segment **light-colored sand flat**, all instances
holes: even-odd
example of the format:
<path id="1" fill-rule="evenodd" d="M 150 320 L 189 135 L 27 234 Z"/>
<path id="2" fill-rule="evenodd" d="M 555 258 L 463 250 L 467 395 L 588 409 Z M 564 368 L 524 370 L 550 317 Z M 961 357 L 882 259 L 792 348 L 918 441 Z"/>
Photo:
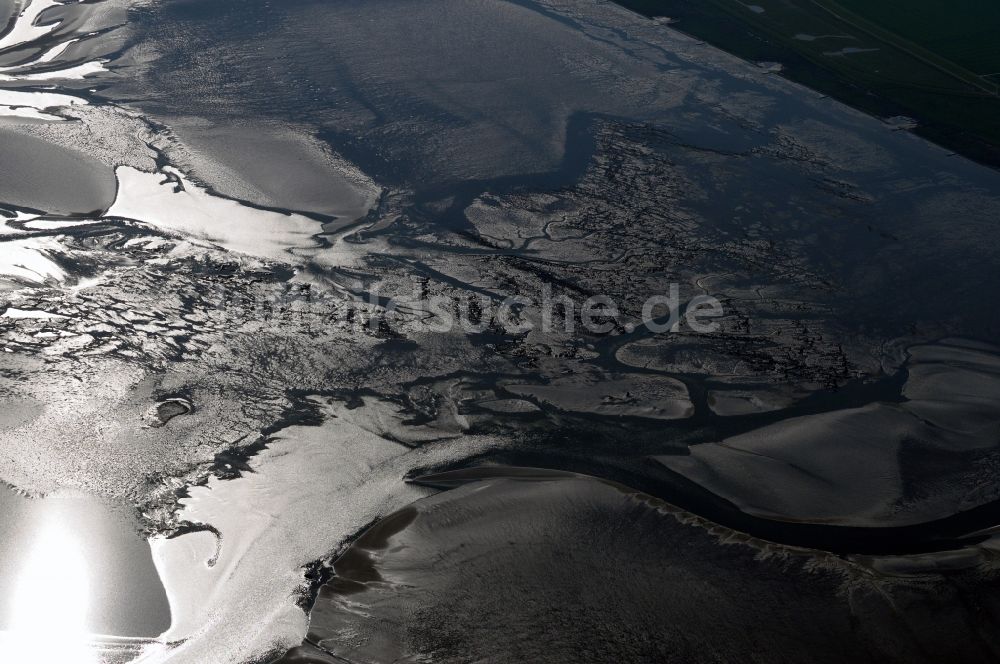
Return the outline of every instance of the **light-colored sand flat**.
<path id="1" fill-rule="evenodd" d="M 177 156 L 183 165 L 190 165 L 192 173 L 222 195 L 259 205 L 335 216 L 346 224 L 364 216 L 377 202 L 380 188 L 355 168 L 331 154 L 324 144 L 308 135 L 284 128 L 264 126 L 216 126 L 188 125 L 181 121 L 171 123 L 172 130 L 183 144 Z"/>
<path id="2" fill-rule="evenodd" d="M 912 348 L 904 403 L 881 403 L 789 419 L 718 442 L 691 447 L 689 456 L 662 456 L 657 459 L 670 469 L 738 507 L 742 512 L 765 519 L 865 527 L 893 527 L 919 524 L 949 517 L 996 499 L 996 486 L 979 484 L 977 464 L 968 462 L 996 445 L 996 432 L 1000 424 L 1000 364 L 995 348 L 960 340 Z"/>
<path id="3" fill-rule="evenodd" d="M 0 142 L 4 146 L 0 153 L 0 200 L 13 205 L 40 210 L 53 214 L 67 215 L 99 212 L 111 205 L 115 198 L 116 182 L 111 169 L 75 150 L 25 135 L 10 128 L 0 126 Z"/>

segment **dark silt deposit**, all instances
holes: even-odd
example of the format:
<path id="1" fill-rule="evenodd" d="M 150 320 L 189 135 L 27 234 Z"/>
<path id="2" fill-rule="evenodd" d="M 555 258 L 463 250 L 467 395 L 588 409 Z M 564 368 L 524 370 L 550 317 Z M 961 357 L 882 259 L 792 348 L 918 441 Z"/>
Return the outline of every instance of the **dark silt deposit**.
<path id="1" fill-rule="evenodd" d="M 282 662 L 472 661 L 487 653 L 490 661 L 737 661 L 753 651 L 752 662 L 932 662 L 956 657 L 974 660 L 990 654 L 969 630 L 970 610 L 955 602 L 954 580 L 931 580 L 916 589 L 897 577 L 877 578 L 860 562 L 779 549 L 763 541 L 721 533 L 651 497 L 587 477 L 524 479 L 516 476 L 475 482 L 419 502 L 384 521 L 357 540 L 333 567 L 337 575 L 318 592 L 307 642 Z M 970 595 L 985 598 L 996 592 L 996 583 L 977 587 Z"/>
<path id="2" fill-rule="evenodd" d="M 860 78 L 872 53 L 859 37 L 817 30 L 841 4 L 823 0 L 820 14 L 715 0 L 670 22 L 643 3 L 590 0 L 98 0 L 0 0 L 0 278 L 0 662 L 191 664 L 454 662 L 994 662 L 1000 659 L 1000 453 L 999 174 L 971 144 L 986 145 L 990 53 L 957 48 L 973 9 L 933 30 L 915 14 L 901 23 L 847 0 L 872 39 L 917 58 L 876 60 L 926 97 Z M 789 32 L 749 60 L 746 50 L 767 19 Z M 960 106 L 968 85 L 980 92 L 945 124 L 930 97 Z M 822 46 L 826 61 L 800 60 Z"/>

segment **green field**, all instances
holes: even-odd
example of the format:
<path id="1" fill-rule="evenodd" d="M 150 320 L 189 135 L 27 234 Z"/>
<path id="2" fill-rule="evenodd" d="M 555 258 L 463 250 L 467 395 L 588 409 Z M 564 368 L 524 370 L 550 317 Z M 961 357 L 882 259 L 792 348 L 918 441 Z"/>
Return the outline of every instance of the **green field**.
<path id="1" fill-rule="evenodd" d="M 897 2 L 867 3 L 856 0 L 810 0 L 813 4 L 823 9 L 833 18 L 894 49 L 955 78 L 992 94 L 1000 95 L 1000 85 L 989 77 L 998 71 L 995 67 L 998 52 L 996 42 L 988 38 L 997 31 L 982 27 L 992 21 L 995 27 L 999 27 L 1000 11 L 987 7 L 987 3 L 964 0 L 956 4 L 970 5 L 965 9 L 948 7 L 926 0 L 911 3 L 909 11 L 891 11 L 887 5 L 902 4 Z"/>
<path id="2" fill-rule="evenodd" d="M 971 72 L 983 76 L 1000 74 L 1000 3 L 993 0 L 952 0 L 948 3 L 937 0 L 835 0 L 845 9 Z"/>
<path id="3" fill-rule="evenodd" d="M 909 116 L 919 121 L 918 133 L 980 161 L 1000 167 L 1000 0 L 847 0 L 618 0 L 619 4 L 650 16 L 668 16 L 677 20 L 674 27 L 748 60 L 783 63 L 784 75 L 880 117 Z"/>

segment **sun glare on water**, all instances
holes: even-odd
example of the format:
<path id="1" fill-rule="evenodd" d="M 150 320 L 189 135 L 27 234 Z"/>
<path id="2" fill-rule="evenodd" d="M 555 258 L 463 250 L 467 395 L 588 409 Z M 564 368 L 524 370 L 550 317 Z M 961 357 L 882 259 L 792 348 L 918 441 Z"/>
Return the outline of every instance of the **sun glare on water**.
<path id="1" fill-rule="evenodd" d="M 75 535 L 71 524 L 52 515 L 37 533 L 29 554 L 18 574 L 18 579 L 11 606 L 12 617 L 9 631 L 0 635 L 0 662 L 14 664 L 99 664 L 99 659 L 93 647 L 87 630 L 90 590 L 89 568 L 81 543 Z"/>

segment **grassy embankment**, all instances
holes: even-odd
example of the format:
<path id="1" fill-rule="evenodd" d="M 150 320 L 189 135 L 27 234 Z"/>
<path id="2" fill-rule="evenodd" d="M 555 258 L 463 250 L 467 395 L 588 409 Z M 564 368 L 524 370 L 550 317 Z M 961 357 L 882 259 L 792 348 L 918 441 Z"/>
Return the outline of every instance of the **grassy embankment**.
<path id="1" fill-rule="evenodd" d="M 788 77 L 878 116 L 908 115 L 922 123 L 918 132 L 955 150 L 994 165 L 1000 165 L 1000 39 L 1000 4 L 973 0 L 953 0 L 945 6 L 937 0 L 751 0 L 747 3 L 736 0 L 618 0 L 621 5 L 650 16 L 669 16 L 677 19 L 676 28 L 749 60 L 782 62 Z"/>

